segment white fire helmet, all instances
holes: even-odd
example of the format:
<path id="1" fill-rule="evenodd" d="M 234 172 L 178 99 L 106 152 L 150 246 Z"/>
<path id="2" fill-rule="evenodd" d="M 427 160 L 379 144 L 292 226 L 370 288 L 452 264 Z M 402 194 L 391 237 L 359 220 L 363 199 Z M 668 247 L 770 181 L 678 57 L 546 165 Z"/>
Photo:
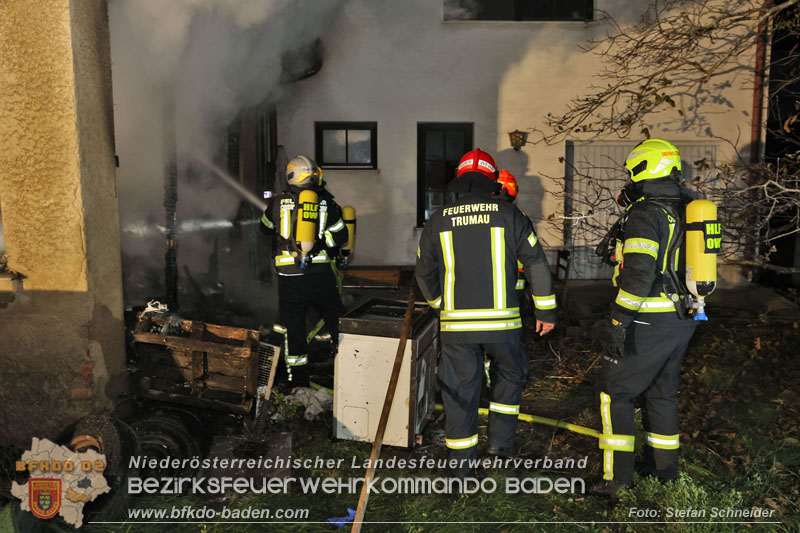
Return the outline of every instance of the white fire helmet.
<path id="1" fill-rule="evenodd" d="M 298 155 L 291 160 L 287 165 L 286 174 L 288 184 L 294 186 L 302 188 L 309 188 L 321 185 L 322 181 L 322 171 L 312 159 L 302 155 Z"/>

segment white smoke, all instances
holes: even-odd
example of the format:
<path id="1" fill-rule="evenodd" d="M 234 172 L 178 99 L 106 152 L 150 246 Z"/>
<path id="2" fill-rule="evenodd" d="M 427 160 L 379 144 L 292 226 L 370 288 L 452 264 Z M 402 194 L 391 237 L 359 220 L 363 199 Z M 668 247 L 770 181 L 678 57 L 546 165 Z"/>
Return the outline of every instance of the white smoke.
<path id="1" fill-rule="evenodd" d="M 477 0 L 444 0 L 443 7 L 443 19 L 447 21 L 458 20 L 474 20 L 479 12 L 480 7 Z"/>
<path id="2" fill-rule="evenodd" d="M 165 146 L 169 146 L 167 136 L 173 127 L 177 144 L 179 181 L 178 198 L 178 220 L 206 220 L 210 226 L 227 227 L 238 211 L 241 198 L 191 157 L 200 152 L 208 159 L 220 163 L 225 150 L 227 127 L 243 109 L 279 101 L 283 91 L 291 90 L 291 85 L 280 86 L 283 56 L 320 38 L 338 12 L 340 0 L 110 0 L 109 11 L 115 115 L 116 149 L 120 162 L 117 174 L 121 227 L 164 226 L 163 188 Z M 131 303 L 128 278 L 138 270 L 163 271 L 164 241 L 159 232 L 125 232 L 122 237 L 123 258 L 126 275 L 126 300 Z M 179 242 L 179 265 L 190 265 L 194 271 L 204 267 L 216 239 L 208 236 Z"/>

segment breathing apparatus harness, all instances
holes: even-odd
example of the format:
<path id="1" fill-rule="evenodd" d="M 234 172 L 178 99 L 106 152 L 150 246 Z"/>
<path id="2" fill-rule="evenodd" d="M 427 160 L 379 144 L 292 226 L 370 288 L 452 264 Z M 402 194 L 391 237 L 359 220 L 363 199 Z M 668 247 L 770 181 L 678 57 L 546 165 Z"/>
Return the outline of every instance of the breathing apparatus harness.
<path id="1" fill-rule="evenodd" d="M 676 265 L 675 259 L 683 244 L 686 230 L 684 218 L 678 215 L 674 205 L 679 203 L 682 209 L 689 203 L 684 199 L 679 197 L 663 197 L 646 195 L 636 190 L 636 183 L 628 183 L 617 198 L 617 203 L 626 210 L 620 215 L 595 249 L 595 253 L 600 257 L 603 263 L 616 267 L 621 265 L 622 246 L 625 236 L 625 225 L 627 221 L 630 209 L 641 202 L 648 202 L 657 206 L 665 212 L 670 223 L 675 225 L 675 231 L 666 252 L 666 266 L 662 274 L 662 288 L 665 296 L 673 302 L 678 318 L 684 320 L 693 320 L 697 311 L 692 305 L 693 296 L 689 291 L 682 275 L 678 272 L 680 265 Z M 685 264 L 685 253 L 678 256 Z"/>
<path id="2" fill-rule="evenodd" d="M 305 269 L 308 263 L 324 249 L 323 242 L 321 242 L 317 235 L 320 222 L 315 215 L 313 220 L 308 220 L 304 223 L 313 227 L 313 232 L 310 228 L 305 232 L 309 234 L 299 240 L 307 242 L 306 246 L 313 243 L 312 247 L 304 251 L 298 239 L 298 218 L 303 216 L 304 203 L 300 196 L 306 191 L 312 191 L 317 198 L 323 186 L 313 187 L 301 187 L 289 185 L 284 194 L 290 205 L 289 236 L 286 240 L 290 253 L 295 257 L 298 265 Z M 314 200 L 318 207 L 320 214 L 324 211 L 325 207 L 319 206 L 319 200 Z"/>

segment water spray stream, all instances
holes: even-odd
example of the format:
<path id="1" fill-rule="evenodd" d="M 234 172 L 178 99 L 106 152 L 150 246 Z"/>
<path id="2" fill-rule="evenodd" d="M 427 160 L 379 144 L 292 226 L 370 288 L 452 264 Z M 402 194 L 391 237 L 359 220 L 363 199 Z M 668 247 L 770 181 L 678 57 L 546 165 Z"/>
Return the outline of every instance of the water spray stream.
<path id="1" fill-rule="evenodd" d="M 194 158 L 195 160 L 208 168 L 218 178 L 224 182 L 242 197 L 256 207 L 261 210 L 265 209 L 266 205 L 264 201 L 247 189 L 240 183 L 219 167 L 200 154 L 195 153 Z"/>
<path id="2" fill-rule="evenodd" d="M 177 229 L 178 235 L 204 231 L 211 231 L 234 228 L 235 224 L 229 220 L 209 220 L 191 219 L 179 223 Z M 165 226 L 157 224 L 137 223 L 128 224 L 122 228 L 122 232 L 131 235 L 142 238 L 157 234 L 166 235 L 167 229 Z M 239 220 L 238 226 L 247 226 L 260 223 L 260 219 Z"/>

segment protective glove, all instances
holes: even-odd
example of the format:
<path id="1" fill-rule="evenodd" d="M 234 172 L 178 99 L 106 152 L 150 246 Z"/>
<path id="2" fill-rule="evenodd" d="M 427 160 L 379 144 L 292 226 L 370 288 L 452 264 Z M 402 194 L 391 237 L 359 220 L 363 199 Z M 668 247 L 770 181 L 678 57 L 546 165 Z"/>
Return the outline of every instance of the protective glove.
<path id="1" fill-rule="evenodd" d="M 616 362 L 625 358 L 626 356 L 625 350 L 626 326 L 616 320 L 612 319 L 608 325 L 606 330 L 604 352 L 605 357 Z"/>

